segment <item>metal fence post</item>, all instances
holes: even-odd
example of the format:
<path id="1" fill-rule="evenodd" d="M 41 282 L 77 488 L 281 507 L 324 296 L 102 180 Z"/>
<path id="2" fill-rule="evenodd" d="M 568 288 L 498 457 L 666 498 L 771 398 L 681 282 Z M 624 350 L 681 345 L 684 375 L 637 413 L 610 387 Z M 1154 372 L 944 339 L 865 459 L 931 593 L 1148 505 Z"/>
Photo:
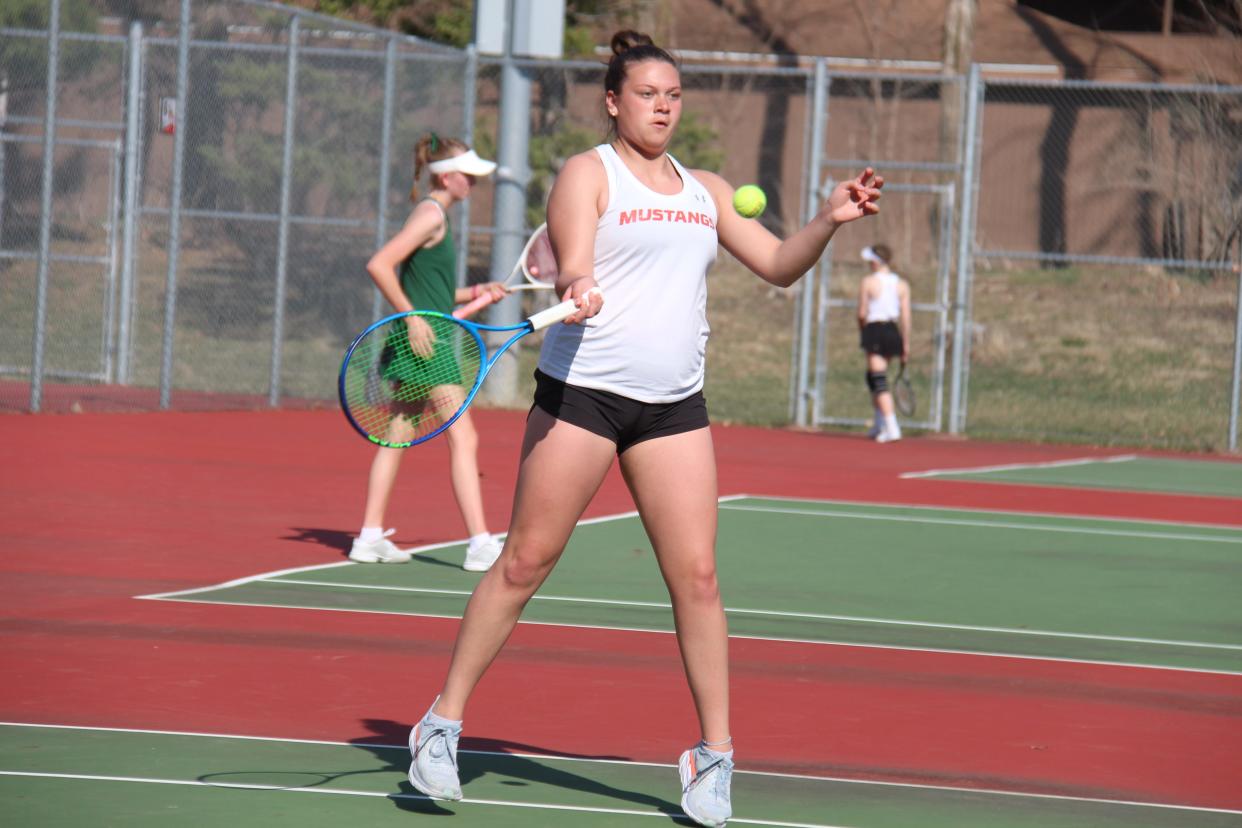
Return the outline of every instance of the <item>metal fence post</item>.
<path id="1" fill-rule="evenodd" d="M 279 406 L 286 298 L 287 290 L 288 254 L 293 166 L 293 149 L 296 125 L 298 50 L 300 35 L 300 17 L 295 14 L 289 24 L 288 36 L 284 122 L 277 248 L 276 277 L 274 293 L 274 309 L 268 403 L 272 407 Z"/>
<path id="2" fill-rule="evenodd" d="M 975 215 L 978 173 L 978 130 L 982 92 L 980 68 L 977 63 L 971 65 L 967 80 L 966 122 L 962 132 L 964 146 L 961 179 L 961 223 L 958 236 L 957 269 L 957 285 L 954 309 L 953 340 L 949 420 L 949 433 L 960 434 L 965 429 L 966 358 L 970 334 L 968 308 L 972 286 Z"/>
<path id="3" fill-rule="evenodd" d="M 798 316 L 797 361 L 793 418 L 796 424 L 803 427 L 811 425 L 812 413 L 807 403 L 812 395 L 810 362 L 815 340 L 814 332 L 816 297 L 815 287 L 822 262 L 817 261 L 803 279 L 798 302 Z M 810 222 L 818 212 L 822 196 L 821 180 L 827 92 L 829 84 L 826 59 L 818 58 L 815 63 L 812 87 L 811 126 L 807 199 L 805 207 L 804 222 Z M 824 255 L 831 256 L 830 247 Z"/>
<path id="4" fill-rule="evenodd" d="M 1238 428 L 1240 397 L 1242 393 L 1242 241 L 1240 241 L 1237 262 L 1237 273 L 1238 285 L 1235 324 L 1235 334 L 1230 403 L 1230 411 L 1227 446 L 1230 452 L 1238 451 Z"/>
<path id="5" fill-rule="evenodd" d="M 530 180 L 529 157 L 532 82 L 530 70 L 515 61 L 513 51 L 515 21 L 513 0 L 506 3 L 507 13 L 506 43 L 501 72 L 501 94 L 498 130 L 498 167 L 495 174 L 494 201 L 494 223 L 496 231 L 493 241 L 490 270 L 492 280 L 503 281 L 520 255 L 525 241 L 526 187 Z M 518 375 L 516 358 L 499 361 L 489 376 L 488 399 L 508 405 L 516 402 Z M 489 321 L 498 325 L 515 324 L 521 321 L 521 297 L 516 294 L 495 304 L 489 311 Z"/>
<path id="6" fill-rule="evenodd" d="M 395 73 L 397 53 L 395 37 L 390 37 L 386 43 L 384 63 L 383 109 L 381 117 L 381 149 L 380 153 L 375 246 L 376 251 L 387 241 L 387 212 L 390 186 L 392 114 L 395 95 Z M 384 298 L 378 288 L 372 290 L 372 301 L 371 318 L 376 319 L 381 317 Z"/>
<path id="7" fill-rule="evenodd" d="M 474 123 L 476 110 L 477 90 L 478 53 L 475 44 L 470 44 L 466 47 L 465 70 L 463 84 L 463 115 L 462 140 L 470 147 L 474 147 Z M 469 249 L 470 223 L 470 199 L 466 198 L 457 205 L 458 221 L 457 283 L 459 287 L 465 286 L 467 280 Z"/>
<path id="8" fill-rule="evenodd" d="M 32 412 L 39 412 L 42 401 L 42 381 L 44 366 L 48 293 L 48 283 L 50 276 L 51 237 L 55 139 L 60 29 L 60 0 L 51 0 L 49 11 L 46 98 L 44 122 L 40 231 L 33 338 L 33 351 L 29 405 Z"/>
<path id="9" fill-rule="evenodd" d="M 132 339 L 131 328 L 133 313 L 137 233 L 139 224 L 138 207 L 138 180 L 142 58 L 143 25 L 135 21 L 129 29 L 126 98 L 126 123 L 124 141 L 123 221 L 121 247 L 121 269 L 117 321 L 117 353 L 116 382 L 126 385 L 130 380 L 130 370 Z"/>
<path id="10" fill-rule="evenodd" d="M 170 209 L 168 251 L 161 360 L 159 406 L 162 411 L 170 408 L 173 379 L 173 354 L 177 283 L 180 249 L 180 232 L 187 119 L 189 58 L 191 15 L 190 0 L 181 0 L 178 45 L 174 147 Z"/>

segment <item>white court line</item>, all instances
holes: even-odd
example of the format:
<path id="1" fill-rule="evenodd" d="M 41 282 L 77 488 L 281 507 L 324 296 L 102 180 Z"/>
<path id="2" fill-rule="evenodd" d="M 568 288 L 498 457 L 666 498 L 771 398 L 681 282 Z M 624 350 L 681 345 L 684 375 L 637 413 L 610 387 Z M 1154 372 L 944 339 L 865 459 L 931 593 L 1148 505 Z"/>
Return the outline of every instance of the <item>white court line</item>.
<path id="1" fill-rule="evenodd" d="M 279 577 L 284 575 L 358 565 L 352 561 L 346 560 L 325 564 L 319 564 L 261 573 L 203 587 L 161 593 L 133 596 L 136 600 L 167 600 L 182 596 L 234 587 Z M 438 549 L 466 545 L 469 539 L 457 540 L 411 548 L 407 550 L 415 554 L 420 554 Z M 638 516 L 636 510 L 608 516 L 581 520 L 575 525 L 579 526 L 618 520 Z M 729 501 L 744 498 L 744 495 L 721 496 L 720 501 Z M 504 537 L 505 533 L 498 533 L 498 537 Z"/>
<path id="2" fill-rule="evenodd" d="M 856 616 L 739 608 L 725 606 L 725 612 L 731 614 L 828 621 L 900 626 L 924 629 L 939 629 L 1099 641 L 1159 645 L 1206 649 L 1242 651 L 1242 645 L 1213 644 L 1198 642 L 1038 630 L 916 621 Z M 286 579 L 277 579 L 265 583 L 319 586 L 349 589 L 449 595 L 468 597 L 473 593 L 467 590 L 449 590 L 399 586 L 355 584 L 339 582 Z M 532 601 L 566 602 L 579 604 L 672 610 L 671 603 L 647 602 L 548 595 L 536 594 L 532 597 Z"/>
<path id="3" fill-rule="evenodd" d="M 989 789 L 887 781 L 735 769 L 735 775 L 894 788 L 1027 798 L 1044 800 L 1228 814 L 1242 814 L 1242 810 L 1236 810 L 1161 803 Z M 231 734 L 127 728 L 0 721 L 0 727 L 14 727 L 156 735 L 182 736 L 368 749 L 374 748 L 408 752 L 408 746 L 400 744 L 345 742 Z M 519 758 L 548 761 L 647 767 L 672 768 L 671 764 L 576 757 L 497 751 L 459 750 L 460 754 Z M 18 772 L 0 772 L 12 775 L 55 775 Z M 793 823 L 755 823 L 750 824 L 783 825 L 797 825 Z M 366 796 L 390 796 L 365 791 Z M 812 828 L 838 828 L 834 826 L 815 826 Z M 216 783 L 213 787 L 235 787 Z M 272 786 L 278 790 L 291 790 L 278 786 Z M 423 799 L 427 797 L 410 796 Z"/>
<path id="4" fill-rule="evenodd" d="M 729 639 L 820 646 L 836 646 L 852 648 L 1008 659 L 1191 673 L 1211 675 L 1242 676 L 1242 669 L 1234 670 L 1056 656 L 910 645 L 902 645 L 827 639 L 814 639 L 730 633 Z M 260 603 L 251 601 L 163 598 L 153 600 L 167 600 L 208 605 L 246 607 L 273 610 L 300 610 L 318 612 L 345 612 L 372 615 L 459 621 L 461 616 L 419 612 L 333 607 L 318 605 Z M 661 635 L 674 635 L 674 630 L 662 629 L 562 622 L 534 621 L 520 619 L 518 623 L 525 626 L 581 630 L 594 630 Z"/>
<path id="5" fill-rule="evenodd" d="M 1036 517 L 1075 522 L 1088 521 L 1191 528 L 1219 529 L 1242 531 L 1242 524 L 1232 523 L 1215 523 L 1095 514 L 1074 514 L 1062 512 L 1022 511 L 954 505 L 859 500 L 823 499 L 801 497 L 749 494 L 731 497 L 732 500 L 745 499 L 821 505 L 863 507 L 879 510 L 907 510 L 1021 517 Z"/>
<path id="6" fill-rule="evenodd" d="M 140 777 L 82 774 L 6 771 L 0 770 L 0 777 L 17 777 L 88 781 L 118 782 L 278 792 L 288 794 L 315 794 L 403 800 L 437 801 L 431 797 L 419 794 L 395 793 L 312 787 L 295 787 L 249 783 L 225 783 Z M 684 813 L 670 814 L 629 809 L 537 803 L 501 800 L 463 798 L 453 803 L 446 803 L 444 807 L 454 804 L 491 806 L 577 813 L 619 815 L 638 817 L 653 817 L 671 821 L 685 819 Z M 815 823 L 800 823 L 739 818 L 730 818 L 731 823 L 765 826 L 772 828 L 849 828 L 844 826 Z"/>
<path id="7" fill-rule="evenodd" d="M 1084 527 L 1074 528 L 982 521 L 955 521 L 944 519 L 817 510 L 784 510 L 726 504 L 741 500 L 770 500 L 801 503 L 860 506 L 880 510 L 907 509 L 931 511 L 950 511 L 986 515 L 1015 515 L 1074 521 L 1099 521 L 1166 526 L 1197 526 L 1238 531 L 1238 527 L 1138 519 L 1078 516 L 1055 513 L 1029 513 L 930 505 L 877 503 L 862 501 L 821 500 L 740 493 L 719 497 L 722 510 L 783 512 L 807 516 L 836 516 L 861 519 L 935 523 L 954 525 L 1124 535 L 1162 539 L 1185 539 L 1242 543 L 1242 537 L 1236 539 L 1159 533 L 1120 533 Z M 838 646 L 1028 660 L 1238 676 L 1242 671 L 987 651 L 819 639 L 731 634 L 730 638 L 785 643 Z M 357 613 L 452 620 L 461 620 L 459 615 L 290 604 L 274 605 L 250 601 L 200 600 L 184 597 L 262 581 L 270 583 L 302 583 L 296 580 L 272 580 L 286 575 L 358 565 L 344 561 L 255 574 L 223 583 L 179 591 L 136 596 L 143 600 L 168 600 L 217 605 Z M 920 626 L 993 632 L 1107 640 L 1132 643 L 1242 650 L 1238 646 L 1066 633 L 1056 633 L 983 627 L 974 628 L 896 620 L 824 615 L 824 619 L 920 627 Z M 670 630 L 575 623 L 520 621 L 524 625 L 671 635 Z M 635 510 L 622 513 L 579 521 L 579 525 L 601 523 L 639 516 Z M 414 554 L 462 544 L 465 540 L 412 548 Z M 538 599 L 610 603 L 604 599 L 580 599 L 535 595 Z M 633 606 L 668 608 L 666 604 L 633 602 Z M 738 609 L 728 611 L 764 614 L 768 611 Z M 431 593 L 456 594 L 452 591 L 420 590 Z M 407 588 L 374 586 L 370 588 L 399 590 Z M 357 584 L 347 584 L 348 588 L 368 588 Z M 315 585 L 334 583 L 310 581 Z"/>
<path id="8" fill-rule="evenodd" d="M 1099 535 L 1164 540 L 1183 540 L 1220 543 L 1242 544 L 1242 527 L 1223 526 L 1218 528 L 1238 532 L 1237 537 L 1230 537 L 1119 530 L 1090 527 L 1054 526 L 1031 523 L 1021 523 L 884 514 L 870 514 L 819 509 L 800 509 L 757 506 L 730 505 L 719 507 L 723 510 L 772 513 L 814 517 L 837 517 L 841 518 L 970 527 L 1011 529 L 1076 534 Z M 1131 522 L 1124 519 L 1108 518 L 1079 518 L 1079 520 L 1118 522 Z M 951 508 L 943 508 L 942 511 L 958 511 Z M 901 509 L 901 505 L 888 508 Z"/>
<path id="9" fill-rule="evenodd" d="M 1034 469 L 1067 467 L 1100 463 L 1116 463 L 1132 461 L 1138 459 L 1138 455 L 1129 454 L 1101 457 L 1086 457 L 1038 463 L 1020 463 L 1000 465 L 929 470 L 904 473 L 898 476 L 903 479 L 908 479 L 950 475 L 984 474 L 994 472 Z"/>

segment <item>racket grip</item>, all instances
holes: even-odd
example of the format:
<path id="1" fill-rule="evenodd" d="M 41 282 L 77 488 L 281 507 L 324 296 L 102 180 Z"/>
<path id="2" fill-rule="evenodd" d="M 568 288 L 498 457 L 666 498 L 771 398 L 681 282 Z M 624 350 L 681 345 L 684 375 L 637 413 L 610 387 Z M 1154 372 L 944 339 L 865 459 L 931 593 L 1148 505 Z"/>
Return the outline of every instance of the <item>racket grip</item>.
<path id="1" fill-rule="evenodd" d="M 459 307 L 453 311 L 452 316 L 459 319 L 468 318 L 476 313 L 483 308 L 493 303 L 492 293 L 488 291 L 469 302 Z"/>
<path id="2" fill-rule="evenodd" d="M 570 299 L 560 303 L 533 315 L 528 319 L 533 330 L 537 331 L 563 320 L 576 313 L 579 309 L 574 300 Z M 588 293 L 596 293 L 602 297 L 602 291 L 596 286 Z"/>

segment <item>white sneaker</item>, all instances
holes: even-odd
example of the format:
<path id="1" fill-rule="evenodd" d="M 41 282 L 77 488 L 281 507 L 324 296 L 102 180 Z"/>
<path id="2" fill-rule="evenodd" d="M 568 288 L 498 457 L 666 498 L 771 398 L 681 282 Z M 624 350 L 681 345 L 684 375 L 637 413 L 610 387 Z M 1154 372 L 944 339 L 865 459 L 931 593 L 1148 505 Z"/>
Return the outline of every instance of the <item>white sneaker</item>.
<path id="1" fill-rule="evenodd" d="M 348 557 L 355 562 L 370 563 L 408 563 L 411 559 L 411 554 L 398 548 L 388 538 L 395 533 L 395 529 L 388 529 L 377 541 L 365 542 L 355 537 Z"/>
<path id="2" fill-rule="evenodd" d="M 885 443 L 897 441 L 902 439 L 902 434 L 900 429 L 883 429 L 875 438 L 876 442 L 881 443 Z"/>
<path id="3" fill-rule="evenodd" d="M 706 748 L 700 745 L 683 753 L 679 760 L 679 773 L 682 785 L 681 805 L 687 816 L 697 824 L 714 828 L 725 826 L 732 815 L 731 800 L 731 777 L 734 765 L 732 758 L 708 753 Z"/>
<path id="4" fill-rule="evenodd" d="M 430 713 L 410 731 L 409 744 L 412 759 L 408 773 L 408 778 L 412 786 L 430 798 L 454 801 L 462 799 L 462 795 L 457 768 L 457 746 L 461 731 L 460 723 L 448 724 L 436 724 L 429 720 Z"/>
<path id="5" fill-rule="evenodd" d="M 474 572 L 483 572 L 489 570 L 500 554 L 502 548 L 500 543 L 495 536 L 489 536 L 487 540 L 475 546 L 468 548 L 463 565 L 463 569 Z"/>

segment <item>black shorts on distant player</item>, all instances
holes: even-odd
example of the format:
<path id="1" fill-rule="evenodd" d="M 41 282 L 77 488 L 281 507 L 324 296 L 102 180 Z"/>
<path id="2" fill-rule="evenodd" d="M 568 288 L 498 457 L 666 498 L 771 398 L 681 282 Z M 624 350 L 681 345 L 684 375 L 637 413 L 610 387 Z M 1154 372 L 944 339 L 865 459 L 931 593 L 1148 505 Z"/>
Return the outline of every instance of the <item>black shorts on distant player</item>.
<path id="1" fill-rule="evenodd" d="M 903 338 L 899 327 L 895 321 L 870 322 L 862 328 L 860 345 L 865 352 L 879 355 L 889 359 L 902 356 L 904 349 Z"/>

